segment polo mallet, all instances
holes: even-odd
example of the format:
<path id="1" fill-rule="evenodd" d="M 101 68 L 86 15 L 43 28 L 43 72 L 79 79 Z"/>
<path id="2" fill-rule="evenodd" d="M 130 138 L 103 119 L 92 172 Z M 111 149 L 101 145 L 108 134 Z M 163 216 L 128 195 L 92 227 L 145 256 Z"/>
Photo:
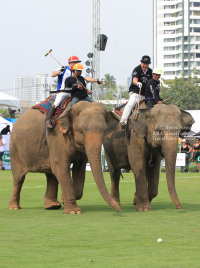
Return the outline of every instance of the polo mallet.
<path id="1" fill-rule="evenodd" d="M 53 54 L 50 54 L 52 50 L 51 48 L 45 55 L 45 57 L 49 55 L 62 67 L 63 65 L 57 60 L 51 55 Z M 50 93 L 57 93 L 57 91 L 50 91 Z M 60 92 L 66 92 L 64 90 L 60 90 Z"/>
<path id="2" fill-rule="evenodd" d="M 142 87 L 140 87 L 138 99 L 137 107 L 137 111 L 135 121 L 139 120 L 138 119 L 139 114 L 140 114 L 139 110 L 139 106 L 141 91 Z"/>
<path id="3" fill-rule="evenodd" d="M 170 97 L 170 98 L 164 100 L 163 103 L 168 102 L 166 101 L 170 101 L 171 102 L 173 98 L 174 97 Z"/>
<path id="4" fill-rule="evenodd" d="M 51 48 L 45 55 L 45 57 L 49 55 L 62 67 L 63 65 L 56 59 L 51 55 L 53 54 L 50 54 L 52 50 Z"/>

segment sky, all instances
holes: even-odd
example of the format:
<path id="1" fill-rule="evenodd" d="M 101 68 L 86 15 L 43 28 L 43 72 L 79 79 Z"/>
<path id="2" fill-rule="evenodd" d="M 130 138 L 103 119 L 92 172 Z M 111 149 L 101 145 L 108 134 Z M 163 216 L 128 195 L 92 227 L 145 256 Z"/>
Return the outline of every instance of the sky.
<path id="1" fill-rule="evenodd" d="M 34 76 L 38 73 L 50 74 L 59 67 L 58 63 L 49 56 L 45 57 L 45 53 L 52 49 L 52 55 L 63 65 L 67 65 L 68 58 L 72 55 L 79 56 L 86 70 L 85 60 L 86 62 L 88 52 L 92 52 L 92 0 L 7 0 L 5 1 L 1 0 L 0 33 L 1 37 L 0 48 L 0 70 L 1 76 L 0 91 L 14 96 L 14 76 Z M 108 39 L 105 51 L 100 52 L 100 79 L 104 77 L 104 74 L 109 73 L 116 78 L 117 85 L 126 85 L 125 75 L 130 75 L 133 69 L 140 64 L 140 60 L 143 55 L 149 55 L 152 59 L 153 55 L 153 0 L 100 0 L 100 33 L 106 35 Z"/>

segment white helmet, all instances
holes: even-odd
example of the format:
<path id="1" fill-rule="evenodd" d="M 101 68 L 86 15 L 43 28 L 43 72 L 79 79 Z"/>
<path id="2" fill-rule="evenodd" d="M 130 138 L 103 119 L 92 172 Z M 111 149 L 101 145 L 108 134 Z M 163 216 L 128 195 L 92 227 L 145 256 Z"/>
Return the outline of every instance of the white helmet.
<path id="1" fill-rule="evenodd" d="M 162 70 L 157 68 L 155 68 L 152 73 L 155 74 L 157 74 L 161 76 L 162 74 Z"/>

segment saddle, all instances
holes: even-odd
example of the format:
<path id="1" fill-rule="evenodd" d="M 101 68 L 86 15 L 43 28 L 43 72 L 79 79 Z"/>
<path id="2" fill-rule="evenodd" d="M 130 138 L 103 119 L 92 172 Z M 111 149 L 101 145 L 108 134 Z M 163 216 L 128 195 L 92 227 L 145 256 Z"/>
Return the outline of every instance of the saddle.
<path id="1" fill-rule="evenodd" d="M 56 97 L 56 95 L 50 95 L 46 100 L 31 107 L 33 109 L 38 109 L 41 113 L 48 114 L 48 112 L 53 104 L 54 104 Z M 63 113 L 66 107 L 71 100 L 71 98 L 65 98 L 57 108 L 55 113 L 53 117 L 52 118 L 52 125 L 55 126 L 57 118 Z"/>
<path id="2" fill-rule="evenodd" d="M 121 119 L 121 117 L 125 108 L 125 106 L 128 104 L 126 103 L 118 107 L 116 107 L 113 111 L 114 115 L 118 118 L 119 122 Z M 139 102 L 139 107 L 143 102 L 144 104 L 145 99 L 146 98 L 142 98 Z M 135 109 L 136 109 L 137 105 L 135 105 L 131 112 L 131 115 Z"/>

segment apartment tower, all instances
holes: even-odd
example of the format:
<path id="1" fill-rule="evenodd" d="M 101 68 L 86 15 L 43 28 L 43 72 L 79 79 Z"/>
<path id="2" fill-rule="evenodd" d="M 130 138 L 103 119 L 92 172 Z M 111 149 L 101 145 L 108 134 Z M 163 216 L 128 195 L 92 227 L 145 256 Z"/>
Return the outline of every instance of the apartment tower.
<path id="1" fill-rule="evenodd" d="M 163 78 L 166 80 L 171 80 L 175 78 L 175 76 L 180 77 L 183 71 L 185 76 L 194 75 L 194 69 L 196 67 L 197 75 L 200 79 L 200 1 L 184 0 L 153 0 L 154 24 L 153 53 L 154 63 L 154 67 L 159 67 L 163 72 Z"/>
<path id="2" fill-rule="evenodd" d="M 47 86 L 49 85 L 49 78 L 48 74 L 44 74 L 40 73 L 35 76 L 22 76 L 14 77 L 14 96 L 19 99 L 27 101 L 33 104 L 45 100 L 48 96 Z"/>

